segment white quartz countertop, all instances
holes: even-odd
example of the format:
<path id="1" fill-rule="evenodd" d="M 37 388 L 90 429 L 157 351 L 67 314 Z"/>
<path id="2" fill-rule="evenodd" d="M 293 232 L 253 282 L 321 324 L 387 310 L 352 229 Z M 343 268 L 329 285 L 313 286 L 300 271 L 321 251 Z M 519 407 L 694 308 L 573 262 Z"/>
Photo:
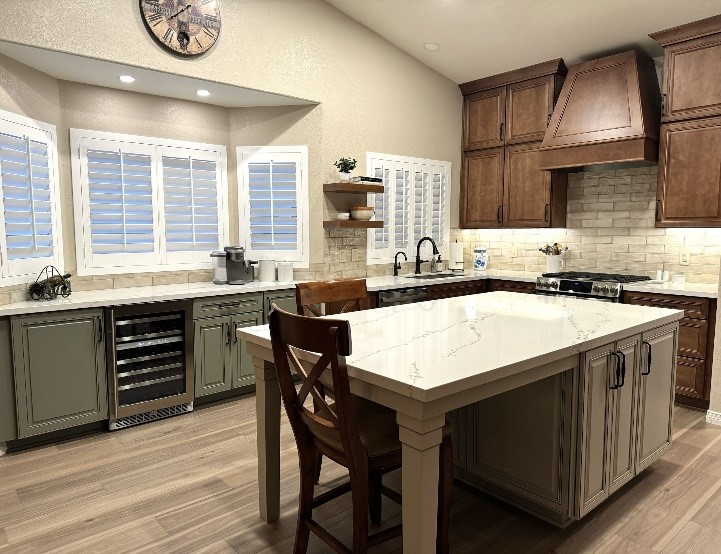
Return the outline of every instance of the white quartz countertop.
<path id="1" fill-rule="evenodd" d="M 682 311 L 642 306 L 589 301 L 581 299 L 501 292 L 493 292 L 336 315 L 350 321 L 354 352 L 346 359 L 351 376 L 409 397 L 429 401 L 568 357 L 637 333 L 679 320 L 684 316 Z M 270 346 L 269 327 L 265 325 L 240 329 L 237 336 L 263 346 Z"/>
<path id="2" fill-rule="evenodd" d="M 652 293 L 710 298 L 717 299 L 718 295 L 719 286 L 714 284 L 696 283 L 675 284 L 671 282 L 652 281 L 640 282 L 642 283 L 628 284 L 623 286 L 625 291 L 630 291 Z"/>
<path id="3" fill-rule="evenodd" d="M 60 298 L 50 301 L 26 301 L 0 306 L 0 317 L 45 312 L 132 304 L 218 296 L 289 289 L 295 288 L 295 282 L 260 282 L 257 281 L 243 285 L 216 285 L 210 282 L 125 288 L 73 292 L 69 298 Z"/>
<path id="4" fill-rule="evenodd" d="M 389 290 L 403 288 L 413 288 L 441 284 L 467 281 L 493 279 L 511 280 L 529 282 L 535 282 L 537 277 L 541 274 L 528 272 L 493 270 L 489 270 L 485 272 L 465 272 L 457 274 L 452 277 L 447 276 L 448 272 L 443 272 L 444 276 L 440 276 L 436 279 L 417 279 L 412 277 L 412 274 L 406 274 L 395 277 L 393 276 L 387 276 L 367 277 L 366 282 L 368 291 L 374 292 L 384 290 Z"/>

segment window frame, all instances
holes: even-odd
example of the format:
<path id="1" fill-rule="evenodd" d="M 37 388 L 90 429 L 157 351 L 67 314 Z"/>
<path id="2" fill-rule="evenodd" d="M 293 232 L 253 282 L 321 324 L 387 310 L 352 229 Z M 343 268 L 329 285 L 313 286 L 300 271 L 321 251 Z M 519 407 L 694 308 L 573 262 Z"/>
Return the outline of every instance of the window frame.
<path id="1" fill-rule="evenodd" d="M 171 271 L 200 270 L 213 268 L 209 252 L 168 252 L 166 248 L 164 200 L 162 165 L 162 157 L 177 151 L 181 153 L 196 152 L 200 158 L 204 152 L 218 160 L 217 172 L 218 176 L 217 187 L 219 249 L 229 241 L 227 146 L 221 145 L 71 128 L 70 137 L 76 254 L 78 276 L 101 275 L 118 275 L 132 273 L 155 273 Z M 89 205 L 89 190 L 87 184 L 87 146 L 92 145 L 91 149 L 119 150 L 123 143 L 130 145 L 126 152 L 137 154 L 148 154 L 151 158 L 151 176 L 154 242 L 153 253 L 132 254 L 116 253 L 93 255 L 92 250 Z M 100 259 L 107 255 L 108 263 Z"/>
<path id="2" fill-rule="evenodd" d="M 427 167 L 428 173 L 428 183 L 430 187 L 429 208 L 432 215 L 433 181 L 433 168 L 440 168 L 445 174 L 443 208 L 442 233 L 441 242 L 437 245 L 443 260 L 448 259 L 450 236 L 450 205 L 452 177 L 452 162 L 372 152 L 366 152 L 366 175 L 375 176 L 373 166 L 377 160 L 377 165 L 384 164 L 384 171 L 388 170 L 388 183 L 384 182 L 384 196 L 388 201 L 388 205 L 384 205 L 385 217 L 383 230 L 388 233 L 388 245 L 383 248 L 375 248 L 375 234 L 380 229 L 369 229 L 367 236 L 367 265 L 394 263 L 394 257 L 397 252 L 404 252 L 410 261 L 415 258 L 416 250 L 414 219 L 416 207 L 415 173 Z M 410 187 L 406 196 L 406 230 L 408 234 L 408 242 L 405 248 L 395 247 L 396 225 L 395 217 L 396 181 L 396 172 L 399 170 L 408 172 L 405 179 Z M 424 244 L 422 254 L 427 258 L 431 252 L 431 244 Z M 375 205 L 375 197 L 369 205 Z"/>
<path id="3" fill-rule="evenodd" d="M 308 145 L 290 145 L 288 146 L 237 146 L 236 151 L 238 187 L 239 244 L 245 248 L 247 258 L 254 260 L 267 260 L 292 262 L 295 268 L 308 268 L 310 256 L 310 243 L 308 169 Z M 298 222 L 298 247 L 294 252 L 286 251 L 253 251 L 250 239 L 250 202 L 249 183 L 247 167 L 253 160 L 254 155 L 265 157 L 278 154 L 289 154 L 295 156 L 300 156 L 300 177 L 298 181 L 297 196 Z"/>
<path id="4" fill-rule="evenodd" d="M 55 125 L 0 109 L 0 132 L 11 135 L 19 133 L 31 140 L 46 143 L 48 152 L 48 174 L 50 202 L 50 215 L 52 234 L 52 246 L 53 256 L 45 258 L 27 258 L 19 260 L 11 261 L 8 255 L 5 221 L 4 202 L 0 196 L 0 286 L 8 286 L 27 283 L 29 278 L 36 277 L 45 266 L 53 264 L 62 274 L 64 270 L 60 188 L 57 140 L 57 130 Z M 0 176 L 0 188 L 3 180 Z"/>

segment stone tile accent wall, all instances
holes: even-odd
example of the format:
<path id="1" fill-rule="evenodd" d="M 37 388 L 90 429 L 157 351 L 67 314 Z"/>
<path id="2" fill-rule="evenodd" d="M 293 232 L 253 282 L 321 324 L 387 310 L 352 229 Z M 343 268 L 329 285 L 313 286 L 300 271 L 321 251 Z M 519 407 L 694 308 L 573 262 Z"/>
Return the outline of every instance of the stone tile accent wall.
<path id="1" fill-rule="evenodd" d="M 453 230 L 451 240 L 463 241 L 465 261 L 470 268 L 473 249 L 477 244 L 489 248 L 489 267 L 495 269 L 535 271 L 545 271 L 545 256 L 537 250 L 540 244 L 558 242 L 570 247 L 566 268 L 570 270 L 606 271 L 645 274 L 654 277 L 657 269 L 686 274 L 688 282 L 718 283 L 721 259 L 721 229 L 658 229 L 654 228 L 657 173 L 657 167 L 623 168 L 608 170 L 589 170 L 569 175 L 567 229 L 537 229 Z M 691 266 L 682 266 L 678 263 L 681 248 L 688 248 L 691 253 Z M 512 257 L 512 246 L 517 246 L 518 256 Z"/>

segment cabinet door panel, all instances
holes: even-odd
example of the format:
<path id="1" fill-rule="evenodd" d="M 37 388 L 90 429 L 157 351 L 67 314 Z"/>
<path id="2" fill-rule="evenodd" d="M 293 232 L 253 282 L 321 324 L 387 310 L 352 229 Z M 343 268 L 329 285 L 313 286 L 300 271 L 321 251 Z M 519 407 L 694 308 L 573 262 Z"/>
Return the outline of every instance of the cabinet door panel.
<path id="1" fill-rule="evenodd" d="M 550 226 L 551 196 L 551 172 L 539 170 L 539 158 L 538 149 L 540 142 L 528 145 L 521 145 L 506 148 L 505 156 L 503 217 L 504 227 L 530 227 L 534 228 Z"/>
<path id="2" fill-rule="evenodd" d="M 461 226 L 465 228 L 497 228 L 501 226 L 504 164 L 504 148 L 485 150 L 464 153 L 464 160 L 461 191 Z"/>
<path id="3" fill-rule="evenodd" d="M 503 146 L 504 140 L 506 93 L 506 87 L 492 89 L 469 95 L 464 98 L 464 150 L 472 150 Z"/>
<path id="4" fill-rule="evenodd" d="M 617 351 L 624 355 L 619 359 L 625 362 L 626 371 L 623 385 L 612 391 L 611 413 L 612 411 L 611 424 L 610 479 L 609 494 L 614 492 L 635 476 L 634 460 L 635 452 L 635 440 L 636 433 L 634 411 L 634 403 L 636 396 L 636 367 L 639 361 L 640 343 L 640 335 L 617 343 Z M 615 378 L 615 372 L 612 372 L 611 378 Z"/>
<path id="5" fill-rule="evenodd" d="M 12 333 L 18 425 L 18 436 L 22 438 L 102 420 L 108 417 L 104 337 L 102 331 L 102 313 L 99 309 L 65 315 L 57 314 L 12 318 Z"/>
<path id="6" fill-rule="evenodd" d="M 9 319 L 0 319 L 0 442 L 17 439 L 16 401 L 15 398 L 10 323 Z"/>
<path id="7" fill-rule="evenodd" d="M 672 419 L 676 357 L 676 327 L 670 326 L 643 335 L 644 344 L 639 365 L 639 393 L 636 468 L 637 473 L 655 461 L 670 446 L 672 429 Z M 649 375 L 643 375 L 648 372 L 648 345 L 651 345 L 652 361 Z"/>
<path id="8" fill-rule="evenodd" d="M 247 346 L 245 341 L 237 338 L 237 330 L 246 327 L 261 325 L 263 324 L 263 312 L 257 312 L 253 314 L 245 314 L 233 316 L 232 320 L 233 332 L 233 364 L 232 387 L 233 388 L 254 384 L 254 375 L 252 362 L 252 358 L 247 352 Z"/>
<path id="9" fill-rule="evenodd" d="M 664 121 L 687 119 L 708 116 L 721 115 L 721 45 L 721 35 L 712 36 L 669 46 L 665 50 L 665 63 L 664 68 L 666 103 L 664 114 Z"/>
<path id="10" fill-rule="evenodd" d="M 540 141 L 544 138 L 545 132 L 553 110 L 555 81 L 555 75 L 550 75 L 544 77 L 520 82 L 507 86 L 506 113 L 506 130 L 505 144 L 513 144 Z"/>
<path id="11" fill-rule="evenodd" d="M 194 344 L 195 356 L 195 396 L 199 397 L 209 394 L 229 390 L 231 385 L 230 342 L 231 338 L 230 317 L 225 316 L 213 318 L 195 320 L 195 339 Z"/>
<path id="12" fill-rule="evenodd" d="M 706 362 L 703 360 L 678 356 L 677 358 L 676 381 L 675 391 L 678 394 L 695 398 L 703 399 L 704 395 L 706 379 Z"/>
<path id="13" fill-rule="evenodd" d="M 609 388 L 612 383 L 610 372 L 610 354 L 613 349 L 611 345 L 587 352 L 584 357 L 583 369 L 580 386 L 581 401 L 579 406 L 580 444 L 579 482 L 580 498 L 577 507 L 577 516 L 582 517 L 606 499 L 609 494 L 608 466 L 609 462 L 609 427 L 606 423 L 609 419 Z"/>
<path id="14" fill-rule="evenodd" d="M 268 322 L 268 316 L 271 310 L 272 305 L 275 304 L 281 309 L 294 314 L 297 313 L 297 306 L 296 302 L 295 289 L 290 290 L 285 290 L 281 291 L 264 293 L 265 298 L 264 313 L 264 322 Z"/>
<path id="15" fill-rule="evenodd" d="M 708 322 L 703 320 L 683 319 L 680 323 L 678 340 L 679 344 L 678 351 L 679 355 L 693 358 L 706 359 L 708 331 Z"/>
<path id="16" fill-rule="evenodd" d="M 666 227 L 686 227 L 721 226 L 721 118 L 711 118 L 704 120 L 662 125 L 657 196 L 659 202 L 657 220 L 657 226 Z"/>

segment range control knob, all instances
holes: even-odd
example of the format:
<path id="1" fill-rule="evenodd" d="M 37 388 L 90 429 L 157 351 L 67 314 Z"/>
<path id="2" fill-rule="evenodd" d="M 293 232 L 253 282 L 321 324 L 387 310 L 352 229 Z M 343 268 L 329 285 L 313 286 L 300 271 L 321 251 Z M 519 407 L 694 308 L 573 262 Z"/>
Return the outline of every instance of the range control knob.
<path id="1" fill-rule="evenodd" d="M 608 294 L 609 290 L 609 289 L 608 285 L 603 285 L 601 288 L 601 292 L 604 294 Z"/>
<path id="2" fill-rule="evenodd" d="M 556 289 L 558 289 L 559 285 L 557 281 L 551 281 L 550 284 L 551 288 Z"/>
<path id="3" fill-rule="evenodd" d="M 599 291 L 600 293 L 601 288 L 599 285 L 594 283 L 592 287 L 592 292 L 598 293 Z"/>
<path id="4" fill-rule="evenodd" d="M 618 295 L 619 290 L 617 286 L 612 286 L 610 287 L 609 288 L 609 294 L 614 295 Z"/>

